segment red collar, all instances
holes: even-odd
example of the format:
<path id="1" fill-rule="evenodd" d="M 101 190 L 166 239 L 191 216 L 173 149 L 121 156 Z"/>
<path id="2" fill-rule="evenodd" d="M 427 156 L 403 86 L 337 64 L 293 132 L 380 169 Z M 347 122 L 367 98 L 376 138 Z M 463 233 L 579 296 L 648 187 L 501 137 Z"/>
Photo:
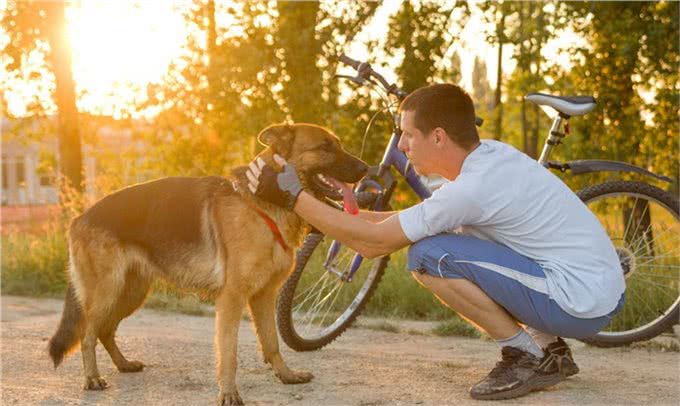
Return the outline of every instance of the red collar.
<path id="1" fill-rule="evenodd" d="M 247 198 L 242 200 L 252 209 L 263 219 L 270 229 L 276 240 L 279 244 L 286 252 L 290 249 L 286 244 L 280 231 L 277 225 L 268 215 L 249 200 Z"/>

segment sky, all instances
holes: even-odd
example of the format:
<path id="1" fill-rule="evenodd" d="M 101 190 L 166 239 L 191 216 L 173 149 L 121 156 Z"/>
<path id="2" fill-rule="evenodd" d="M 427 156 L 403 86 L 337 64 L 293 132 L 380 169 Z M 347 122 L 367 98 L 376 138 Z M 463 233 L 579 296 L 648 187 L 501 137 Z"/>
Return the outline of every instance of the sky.
<path id="1" fill-rule="evenodd" d="M 120 117 L 127 103 L 144 98 L 146 83 L 161 81 L 171 61 L 179 57 L 187 37 L 187 29 L 184 25 L 180 10 L 192 3 L 188 0 L 163 1 L 159 0 L 79 0 L 79 7 L 72 7 L 67 10 L 68 30 L 73 52 L 73 73 L 79 95 L 78 110 Z M 462 62 L 462 86 L 469 89 L 471 85 L 471 76 L 475 55 L 483 57 L 487 63 L 487 73 L 491 84 L 495 83 L 495 72 L 497 64 L 497 49 L 484 42 L 482 17 L 476 7 L 471 7 L 473 14 L 461 34 L 461 40 L 452 47 L 449 53 L 458 52 Z M 373 38 L 385 38 L 388 30 L 388 17 L 397 11 L 400 0 L 388 0 L 383 2 L 376 15 L 357 37 L 346 53 L 356 59 L 362 59 L 368 56 L 364 41 Z M 42 98 L 49 99 L 50 88 L 29 78 L 26 72 L 23 77 L 0 79 L 0 86 L 2 81 L 12 80 L 15 92 L 6 94 L 9 112 L 15 115 L 24 115 L 32 94 L 42 94 Z M 510 57 L 512 49 L 508 48 L 503 50 L 505 72 L 510 72 L 514 67 L 514 62 Z M 388 69 L 382 71 L 388 80 L 395 81 L 395 74 Z M 556 44 L 549 44 L 547 52 L 556 52 L 551 50 Z M 4 0 L 0 0 L 0 7 L 4 9 Z M 0 46 L 3 40 L 0 36 Z"/>

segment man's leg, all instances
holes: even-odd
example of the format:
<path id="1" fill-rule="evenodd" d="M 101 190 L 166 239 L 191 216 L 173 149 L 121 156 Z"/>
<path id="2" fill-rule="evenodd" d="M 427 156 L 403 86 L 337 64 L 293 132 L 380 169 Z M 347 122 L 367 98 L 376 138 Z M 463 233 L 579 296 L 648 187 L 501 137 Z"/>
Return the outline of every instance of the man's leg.
<path id="1" fill-rule="evenodd" d="M 478 399 L 501 399 L 521 396 L 529 392 L 555 384 L 565 379 L 558 368 L 547 368 L 548 363 L 541 362 L 550 359 L 523 328 L 517 322 L 545 329 L 546 325 L 542 321 L 546 316 L 547 291 L 545 276 L 539 265 L 503 246 L 469 236 L 455 235 L 440 235 L 423 240 L 413 245 L 409 251 L 409 268 L 420 283 L 432 291 L 441 301 L 488 333 L 502 348 L 502 359 L 488 376 L 471 389 L 471 395 Z"/>
<path id="2" fill-rule="evenodd" d="M 463 317 L 483 330 L 502 346 L 512 346 L 531 353 L 539 358 L 543 356 L 542 350 L 506 310 L 489 297 L 486 293 L 475 284 L 465 279 L 443 279 L 425 274 L 413 273 L 414 277 L 424 286 L 430 290 L 446 305 Z"/>

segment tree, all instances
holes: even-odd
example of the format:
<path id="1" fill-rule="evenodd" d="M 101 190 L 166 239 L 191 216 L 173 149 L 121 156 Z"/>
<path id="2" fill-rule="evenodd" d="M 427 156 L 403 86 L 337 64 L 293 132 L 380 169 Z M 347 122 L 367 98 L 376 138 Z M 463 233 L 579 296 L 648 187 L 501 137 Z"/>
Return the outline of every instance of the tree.
<path id="1" fill-rule="evenodd" d="M 72 55 L 66 31 L 65 10 L 65 3 L 57 1 L 21 1 L 17 2 L 9 2 L 2 20 L 2 27 L 7 32 L 9 40 L 2 52 L 12 59 L 7 67 L 8 71 L 21 70 L 29 53 L 47 48 L 45 59 L 49 68 L 48 74 L 53 75 L 55 84 L 54 98 L 58 114 L 58 132 L 61 178 L 66 182 L 60 182 L 64 190 L 74 189 L 80 194 L 83 190 L 83 171 L 81 141 L 78 123 L 78 112 L 76 106 L 76 95 L 71 64 Z"/>
<path id="2" fill-rule="evenodd" d="M 574 29 L 586 38 L 591 46 L 574 50 L 576 67 L 566 75 L 565 85 L 593 95 L 597 98 L 598 106 L 596 110 L 577 121 L 576 129 L 582 138 L 575 152 L 583 155 L 629 162 L 674 176 L 678 173 L 677 153 L 678 149 L 678 101 L 680 94 L 677 67 L 680 60 L 677 41 L 668 40 L 678 36 L 678 3 L 663 2 L 659 3 L 631 2 L 627 3 L 593 3 L 588 5 L 569 3 L 564 11 L 574 22 Z M 646 103 L 641 96 L 641 91 L 655 89 L 653 99 L 650 103 Z M 649 124 L 643 115 L 649 114 Z"/>
<path id="3" fill-rule="evenodd" d="M 250 158 L 258 147 L 254 136 L 267 125 L 285 120 L 305 121 L 328 125 L 336 114 L 338 90 L 336 81 L 332 78 L 339 55 L 379 5 L 373 2 L 351 2 L 333 7 L 323 3 L 295 2 L 217 2 L 213 0 L 196 0 L 184 16 L 194 34 L 190 39 L 184 59 L 170 67 L 164 81 L 149 87 L 149 101 L 146 106 L 160 107 L 162 111 L 155 121 L 156 130 L 148 136 L 154 148 L 153 154 L 164 159 L 150 159 L 149 163 L 163 173 L 203 174 L 222 173 L 230 166 Z M 232 18 L 232 26 L 219 26 L 217 16 L 227 14 Z"/>
<path id="4" fill-rule="evenodd" d="M 433 1 L 404 1 L 396 15 L 392 16 L 389 24 L 391 28 L 388 33 L 386 54 L 393 57 L 399 54 L 403 54 L 403 59 L 396 71 L 406 91 L 412 91 L 429 83 L 438 77 L 455 82 L 456 74 L 455 70 L 460 68 L 444 62 L 445 55 L 457 38 L 457 34 L 452 34 L 450 28 L 463 27 L 469 15 L 469 10 L 466 2 L 455 2 L 451 5 Z"/>
<path id="5" fill-rule="evenodd" d="M 476 114 L 487 121 L 490 117 L 494 107 L 493 90 L 490 85 L 487 76 L 487 67 L 485 62 L 476 55 L 474 62 L 472 74 L 472 97 L 474 102 Z M 485 126 L 481 128 L 484 131 Z"/>

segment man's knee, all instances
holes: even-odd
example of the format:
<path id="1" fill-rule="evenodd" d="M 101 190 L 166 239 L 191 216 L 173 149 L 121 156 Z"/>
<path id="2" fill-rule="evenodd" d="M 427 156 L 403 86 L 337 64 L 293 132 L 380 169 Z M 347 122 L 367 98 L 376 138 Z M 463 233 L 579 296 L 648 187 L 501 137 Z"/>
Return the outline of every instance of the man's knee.
<path id="1" fill-rule="evenodd" d="M 420 268 L 425 261 L 424 260 L 428 254 L 431 250 L 431 245 L 429 244 L 427 239 L 423 239 L 412 244 L 409 248 L 407 254 L 408 267 L 410 271 L 415 271 Z"/>
<path id="2" fill-rule="evenodd" d="M 422 270 L 419 269 L 417 270 L 410 271 L 413 278 L 423 286 L 427 286 L 427 283 L 431 277 L 426 273 Z"/>

